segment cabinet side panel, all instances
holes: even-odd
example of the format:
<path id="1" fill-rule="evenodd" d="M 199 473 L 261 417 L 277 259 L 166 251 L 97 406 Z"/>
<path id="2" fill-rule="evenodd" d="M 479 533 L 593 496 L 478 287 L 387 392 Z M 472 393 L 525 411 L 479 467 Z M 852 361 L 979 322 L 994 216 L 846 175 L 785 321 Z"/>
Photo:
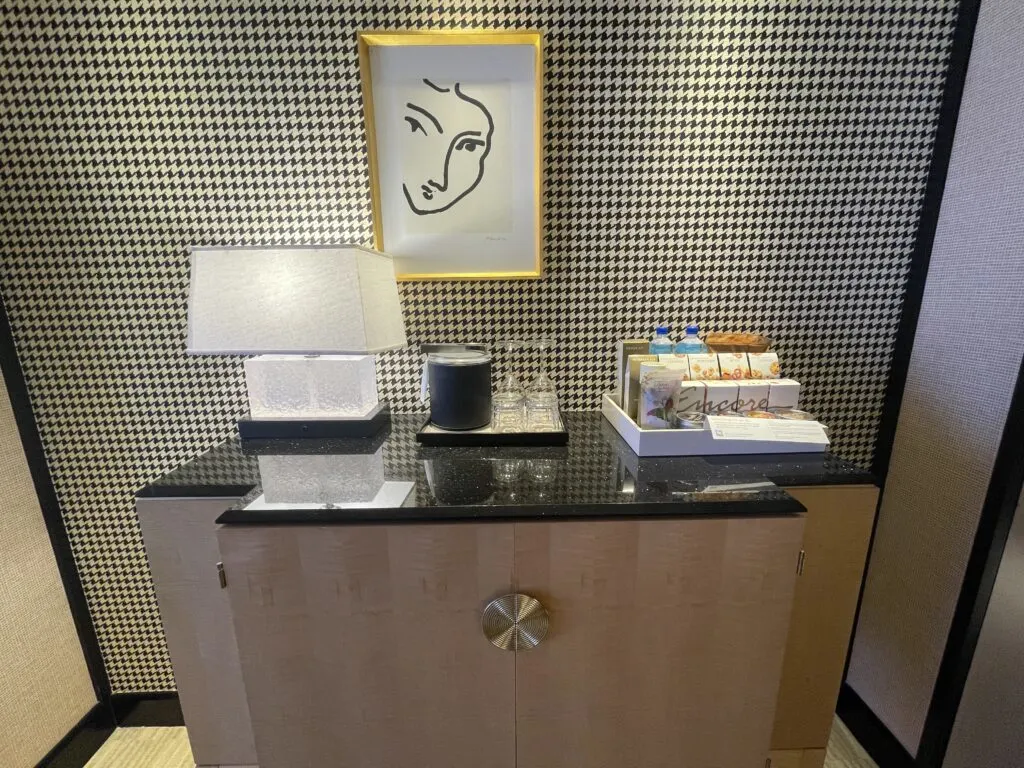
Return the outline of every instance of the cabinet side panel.
<path id="1" fill-rule="evenodd" d="M 803 527 L 803 517 L 666 521 L 516 524 L 516 578 L 518 590 L 537 597 L 550 610 L 551 632 L 537 649 L 517 655 L 517 744 L 519 764 L 539 768 L 620 768 L 628 764 L 653 768 L 676 768 L 679 764 L 761 768 L 768 752 Z"/>
<path id="2" fill-rule="evenodd" d="M 227 590 L 221 590 L 216 565 L 221 559 L 216 536 L 216 518 L 235 502 L 236 498 L 165 498 L 161 499 L 138 499 L 136 505 L 182 710 L 195 762 L 199 765 L 249 765 L 257 762 Z"/>
<path id="3" fill-rule="evenodd" d="M 773 750 L 825 749 L 828 743 L 852 629 L 877 502 L 877 489 L 872 486 L 792 488 L 786 490 L 808 509 L 803 543 L 806 554 L 803 573 L 797 580 L 772 741 Z"/>

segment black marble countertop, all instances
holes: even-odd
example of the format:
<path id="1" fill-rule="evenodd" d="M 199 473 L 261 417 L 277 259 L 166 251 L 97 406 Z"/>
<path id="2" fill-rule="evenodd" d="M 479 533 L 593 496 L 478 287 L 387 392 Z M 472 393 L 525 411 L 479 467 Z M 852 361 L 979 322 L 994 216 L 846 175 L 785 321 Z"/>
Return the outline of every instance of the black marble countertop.
<path id="1" fill-rule="evenodd" d="M 427 448 L 414 442 L 425 417 L 419 414 L 394 415 L 391 429 L 375 441 L 307 441 L 260 443 L 228 441 L 139 490 L 138 497 L 226 497 L 226 511 L 218 521 L 225 524 L 453 522 L 471 520 L 556 519 L 793 514 L 804 508 L 779 486 L 872 484 L 871 474 L 830 454 L 780 454 L 766 456 L 638 457 L 598 412 L 564 414 L 570 437 L 569 446 L 537 448 Z M 344 488 L 367 500 L 384 481 L 390 490 L 377 496 L 378 506 L 328 507 L 318 502 L 334 499 L 347 478 L 362 488 Z M 260 509 L 244 509 L 264 494 L 271 503 Z"/>

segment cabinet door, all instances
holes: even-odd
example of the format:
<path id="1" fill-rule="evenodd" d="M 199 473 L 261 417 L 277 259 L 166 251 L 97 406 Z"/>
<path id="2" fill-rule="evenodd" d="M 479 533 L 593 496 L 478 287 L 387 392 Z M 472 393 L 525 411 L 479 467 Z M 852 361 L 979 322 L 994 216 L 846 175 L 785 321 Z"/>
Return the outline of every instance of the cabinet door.
<path id="1" fill-rule="evenodd" d="M 841 682 L 874 518 L 878 490 L 873 486 L 824 487 L 786 488 L 808 509 L 804 537 L 805 556 L 802 576 L 797 579 L 790 630 L 784 662 L 771 748 L 778 750 L 826 749 Z"/>
<path id="2" fill-rule="evenodd" d="M 513 534 L 512 525 L 345 526 L 225 526 L 219 532 L 260 768 L 515 768 L 515 655 L 495 648 L 482 636 L 481 609 L 490 599 L 508 591 L 512 572 Z"/>
<path id="3" fill-rule="evenodd" d="M 516 524 L 515 575 L 517 591 L 537 597 L 550 612 L 550 632 L 536 649 L 517 653 L 517 763 L 524 768 L 675 768 L 686 765 L 714 768 L 763 768 L 768 751 L 803 526 L 802 516 L 770 518 L 702 519 L 670 521 L 542 523 Z"/>

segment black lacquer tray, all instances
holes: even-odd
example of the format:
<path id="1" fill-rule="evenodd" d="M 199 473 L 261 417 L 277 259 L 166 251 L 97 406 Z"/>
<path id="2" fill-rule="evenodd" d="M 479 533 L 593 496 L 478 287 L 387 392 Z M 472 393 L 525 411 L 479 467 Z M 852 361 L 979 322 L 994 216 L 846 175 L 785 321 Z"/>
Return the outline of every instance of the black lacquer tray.
<path id="1" fill-rule="evenodd" d="M 435 447 L 492 447 L 565 446 L 569 441 L 569 434 L 565 427 L 565 422 L 561 419 L 562 427 L 559 431 L 531 432 L 493 432 L 489 426 L 480 429 L 460 431 L 445 430 L 433 425 L 429 417 L 416 435 L 416 441 L 424 446 Z"/>

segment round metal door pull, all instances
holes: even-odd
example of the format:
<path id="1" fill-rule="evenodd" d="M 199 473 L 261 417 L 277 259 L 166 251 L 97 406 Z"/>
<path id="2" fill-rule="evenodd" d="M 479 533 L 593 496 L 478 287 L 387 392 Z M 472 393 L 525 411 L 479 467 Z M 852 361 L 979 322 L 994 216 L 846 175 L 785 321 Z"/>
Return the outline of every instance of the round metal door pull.
<path id="1" fill-rule="evenodd" d="M 537 599 L 524 594 L 507 594 L 493 600 L 485 607 L 482 618 L 482 626 L 485 637 L 494 645 L 504 650 L 514 651 L 534 649 L 545 637 L 549 628 L 549 617 L 547 611 Z"/>

